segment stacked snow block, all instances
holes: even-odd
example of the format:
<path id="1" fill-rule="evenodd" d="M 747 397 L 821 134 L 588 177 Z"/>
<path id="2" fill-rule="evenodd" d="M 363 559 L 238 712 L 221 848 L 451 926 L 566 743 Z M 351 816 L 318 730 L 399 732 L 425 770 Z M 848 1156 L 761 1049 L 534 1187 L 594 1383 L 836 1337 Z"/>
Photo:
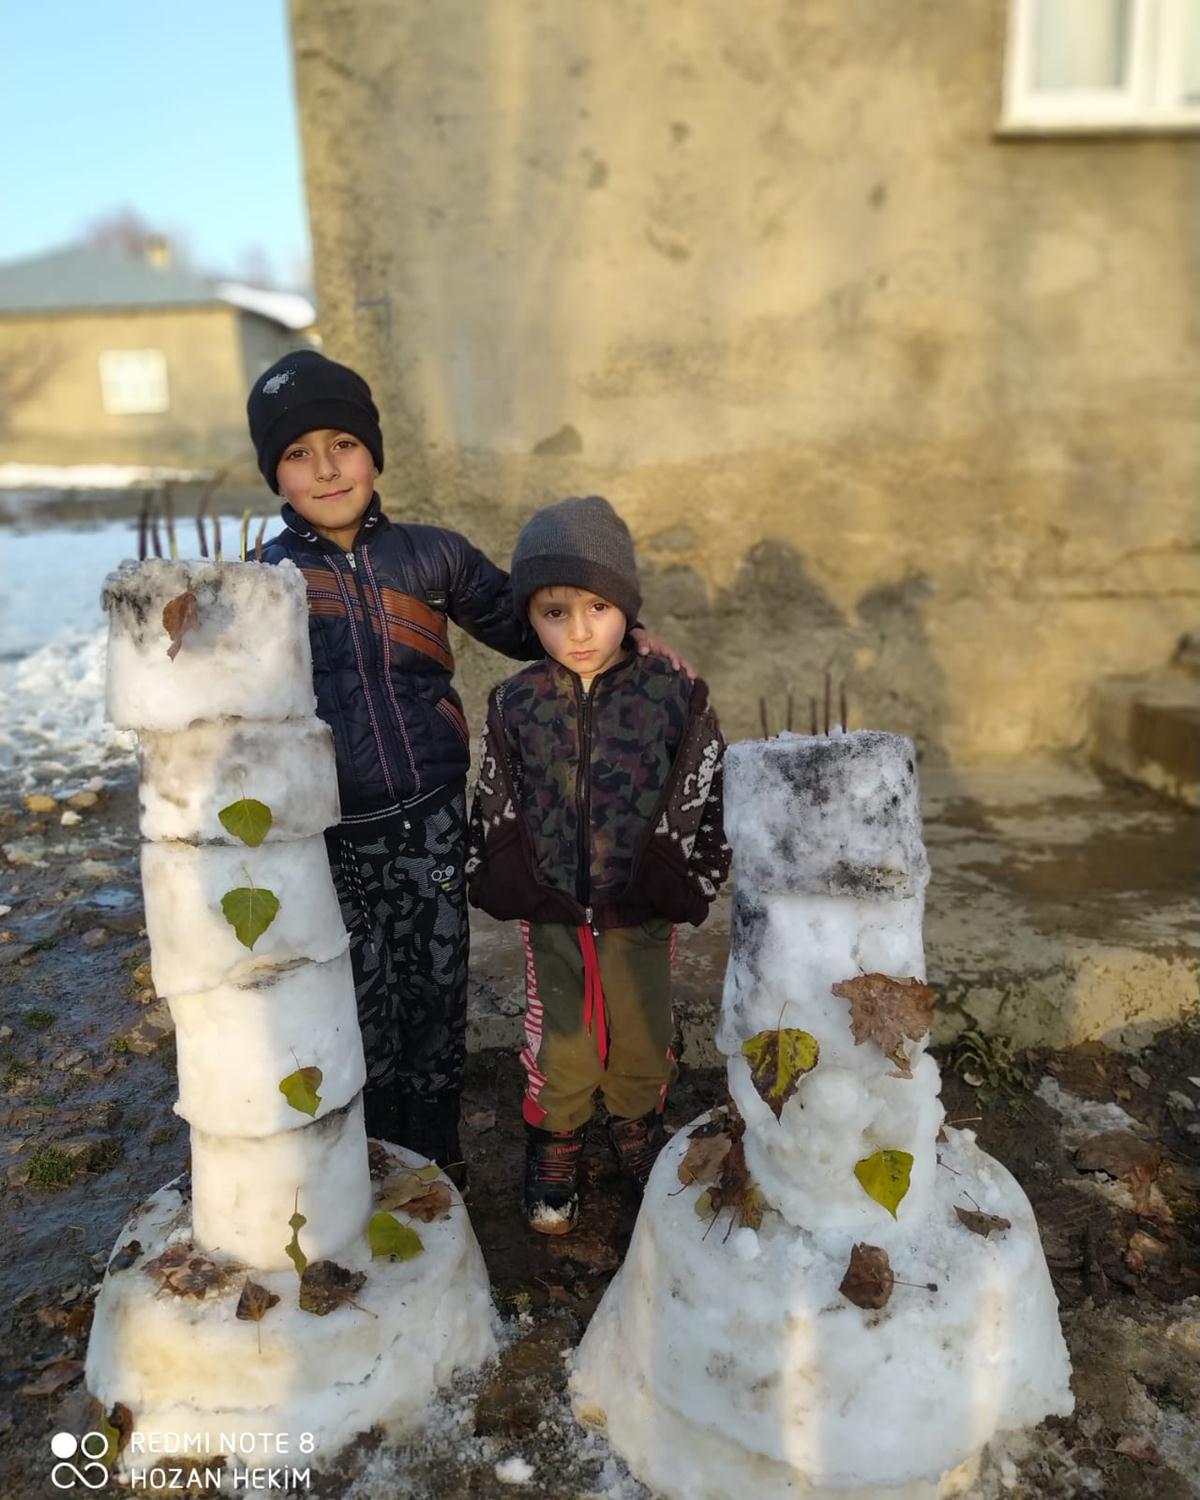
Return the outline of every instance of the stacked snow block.
<path id="1" fill-rule="evenodd" d="M 371 1256 L 380 1181 L 421 1163 L 394 1148 L 368 1153 L 360 1099 L 365 1069 L 348 948 L 322 834 L 339 819 L 332 738 L 314 711 L 305 585 L 295 567 L 158 561 L 121 569 L 105 586 L 110 625 L 108 707 L 116 724 L 139 732 L 143 891 L 155 987 L 168 1000 L 176 1029 L 180 1092 L 176 1110 L 191 1126 L 191 1180 L 170 1184 L 137 1209 L 122 1243 L 138 1245 L 134 1260 L 119 1249 L 99 1297 L 87 1368 L 88 1388 L 107 1406 L 122 1403 L 142 1433 L 309 1432 L 323 1457 L 374 1423 L 411 1422 L 454 1369 L 478 1365 L 494 1348 L 490 1299 L 481 1258 L 460 1200 L 445 1183 L 447 1212 L 416 1232 L 402 1213 L 410 1261 Z M 332 1316 L 315 1312 L 298 1298 L 298 1275 L 326 1260 L 355 1292 Z M 279 1300 L 254 1320 L 237 1306 L 248 1280 Z M 416 1339 L 401 1318 L 417 1296 L 431 1321 Z M 195 1275 L 178 1280 L 171 1262 L 185 1252 Z"/>
<path id="2" fill-rule="evenodd" d="M 678 1132 L 655 1165 L 627 1258 L 584 1337 L 571 1381 L 580 1420 L 603 1426 L 637 1477 L 671 1500 L 701 1500 L 736 1493 L 810 1500 L 927 1500 L 967 1492 L 988 1439 L 1072 1408 L 1068 1362 L 1033 1211 L 1017 1182 L 963 1130 L 943 1129 L 939 1074 L 922 1024 L 889 1030 L 888 1005 L 925 979 L 922 921 L 927 873 L 913 745 L 902 737 L 867 731 L 816 737 L 789 735 L 731 746 L 726 757 L 726 830 L 734 851 L 735 886 L 731 944 L 718 1035 L 734 1109 Z M 743 1175 L 691 1181 L 686 1163 L 697 1130 L 724 1130 L 744 1155 Z M 873 975 L 886 979 L 872 1014 L 856 1014 L 850 999 Z"/>
<path id="3" fill-rule="evenodd" d="M 330 875 L 322 830 L 339 821 L 332 737 L 314 713 L 306 600 L 294 573 L 251 565 L 163 563 L 118 576 L 105 591 L 111 625 L 108 708 L 116 725 L 139 732 L 142 876 L 153 979 L 176 1021 L 181 1113 L 191 1128 L 193 1230 L 198 1250 L 225 1253 L 260 1269 L 286 1269 L 287 1223 L 302 1192 L 306 1255 L 328 1256 L 366 1228 L 372 1197 L 358 1096 L 366 1078 L 344 927 Z M 224 913 L 221 900 L 237 889 L 267 893 L 279 903 L 275 918 L 248 947 Z M 309 1065 L 321 1067 L 320 1104 L 312 1117 L 288 1104 L 279 1082 Z M 270 823 L 259 843 L 249 844 L 222 824 L 220 810 L 254 803 L 269 809 Z M 191 593 L 196 617 L 170 658 L 162 618 L 164 604 Z"/>

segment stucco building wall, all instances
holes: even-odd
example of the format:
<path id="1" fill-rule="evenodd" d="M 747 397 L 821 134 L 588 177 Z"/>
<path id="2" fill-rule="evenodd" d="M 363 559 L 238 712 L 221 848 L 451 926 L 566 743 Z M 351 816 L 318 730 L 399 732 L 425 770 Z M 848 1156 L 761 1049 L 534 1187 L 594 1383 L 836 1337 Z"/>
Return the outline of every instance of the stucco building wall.
<path id="1" fill-rule="evenodd" d="M 931 758 L 978 762 L 1082 740 L 1086 691 L 1097 676 L 1158 666 L 1196 617 L 1200 588 L 1200 426 L 1197 422 L 1200 143 L 1190 138 L 997 139 L 1006 7 L 1000 0 L 793 0 L 564 3 L 560 0 L 292 0 L 294 46 L 325 350 L 360 366 L 381 398 L 389 456 L 382 490 L 393 514 L 454 524 L 503 561 L 521 522 L 534 506 L 570 492 L 604 491 L 631 521 L 642 559 L 647 619 L 696 658 L 732 736 L 755 732 L 764 696 L 774 730 L 793 691 L 798 728 L 825 667 L 848 680 L 853 720 L 916 733 Z M 497 659 L 467 651 L 468 689 L 501 675 Z"/>

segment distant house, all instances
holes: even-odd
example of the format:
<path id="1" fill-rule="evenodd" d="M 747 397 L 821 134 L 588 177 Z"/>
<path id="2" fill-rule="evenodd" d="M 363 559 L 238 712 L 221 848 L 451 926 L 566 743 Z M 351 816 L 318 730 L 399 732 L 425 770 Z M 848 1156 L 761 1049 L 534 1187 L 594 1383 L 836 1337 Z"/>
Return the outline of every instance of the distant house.
<path id="1" fill-rule="evenodd" d="M 0 470 L 16 465 L 76 467 L 104 465 L 214 471 L 249 456 L 243 408 L 248 387 L 262 370 L 288 350 L 313 343 L 314 309 L 306 298 L 201 276 L 172 266 L 162 245 L 158 254 L 140 260 L 82 246 L 0 265 Z"/>

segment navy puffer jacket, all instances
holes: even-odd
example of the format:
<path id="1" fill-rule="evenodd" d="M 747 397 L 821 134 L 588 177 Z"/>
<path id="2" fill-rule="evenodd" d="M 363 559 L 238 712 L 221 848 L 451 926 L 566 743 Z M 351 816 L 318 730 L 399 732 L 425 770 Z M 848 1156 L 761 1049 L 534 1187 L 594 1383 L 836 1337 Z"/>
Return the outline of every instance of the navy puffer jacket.
<path id="1" fill-rule="evenodd" d="M 517 660 L 533 660 L 542 650 L 531 627 L 515 619 L 508 576 L 459 533 L 434 526 L 391 524 L 374 496 L 350 553 L 321 537 L 287 504 L 282 513 L 288 528 L 265 544 L 262 560 L 273 564 L 289 558 L 306 577 L 317 712 L 333 730 L 343 822 L 357 825 L 391 817 L 418 796 L 465 776 L 469 763 L 469 737 L 461 702 L 451 683 L 454 664 L 448 637 L 448 619 L 487 645 Z"/>

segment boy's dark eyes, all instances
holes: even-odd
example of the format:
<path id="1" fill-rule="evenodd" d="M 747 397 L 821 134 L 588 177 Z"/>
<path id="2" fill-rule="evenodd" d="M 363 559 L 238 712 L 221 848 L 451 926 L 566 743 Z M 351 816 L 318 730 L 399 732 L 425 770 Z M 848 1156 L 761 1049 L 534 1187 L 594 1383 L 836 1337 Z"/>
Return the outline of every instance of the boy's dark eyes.
<path id="1" fill-rule="evenodd" d="M 303 458 L 307 451 L 301 448 L 297 448 L 287 452 L 284 456 L 286 460 L 295 460 Z"/>

